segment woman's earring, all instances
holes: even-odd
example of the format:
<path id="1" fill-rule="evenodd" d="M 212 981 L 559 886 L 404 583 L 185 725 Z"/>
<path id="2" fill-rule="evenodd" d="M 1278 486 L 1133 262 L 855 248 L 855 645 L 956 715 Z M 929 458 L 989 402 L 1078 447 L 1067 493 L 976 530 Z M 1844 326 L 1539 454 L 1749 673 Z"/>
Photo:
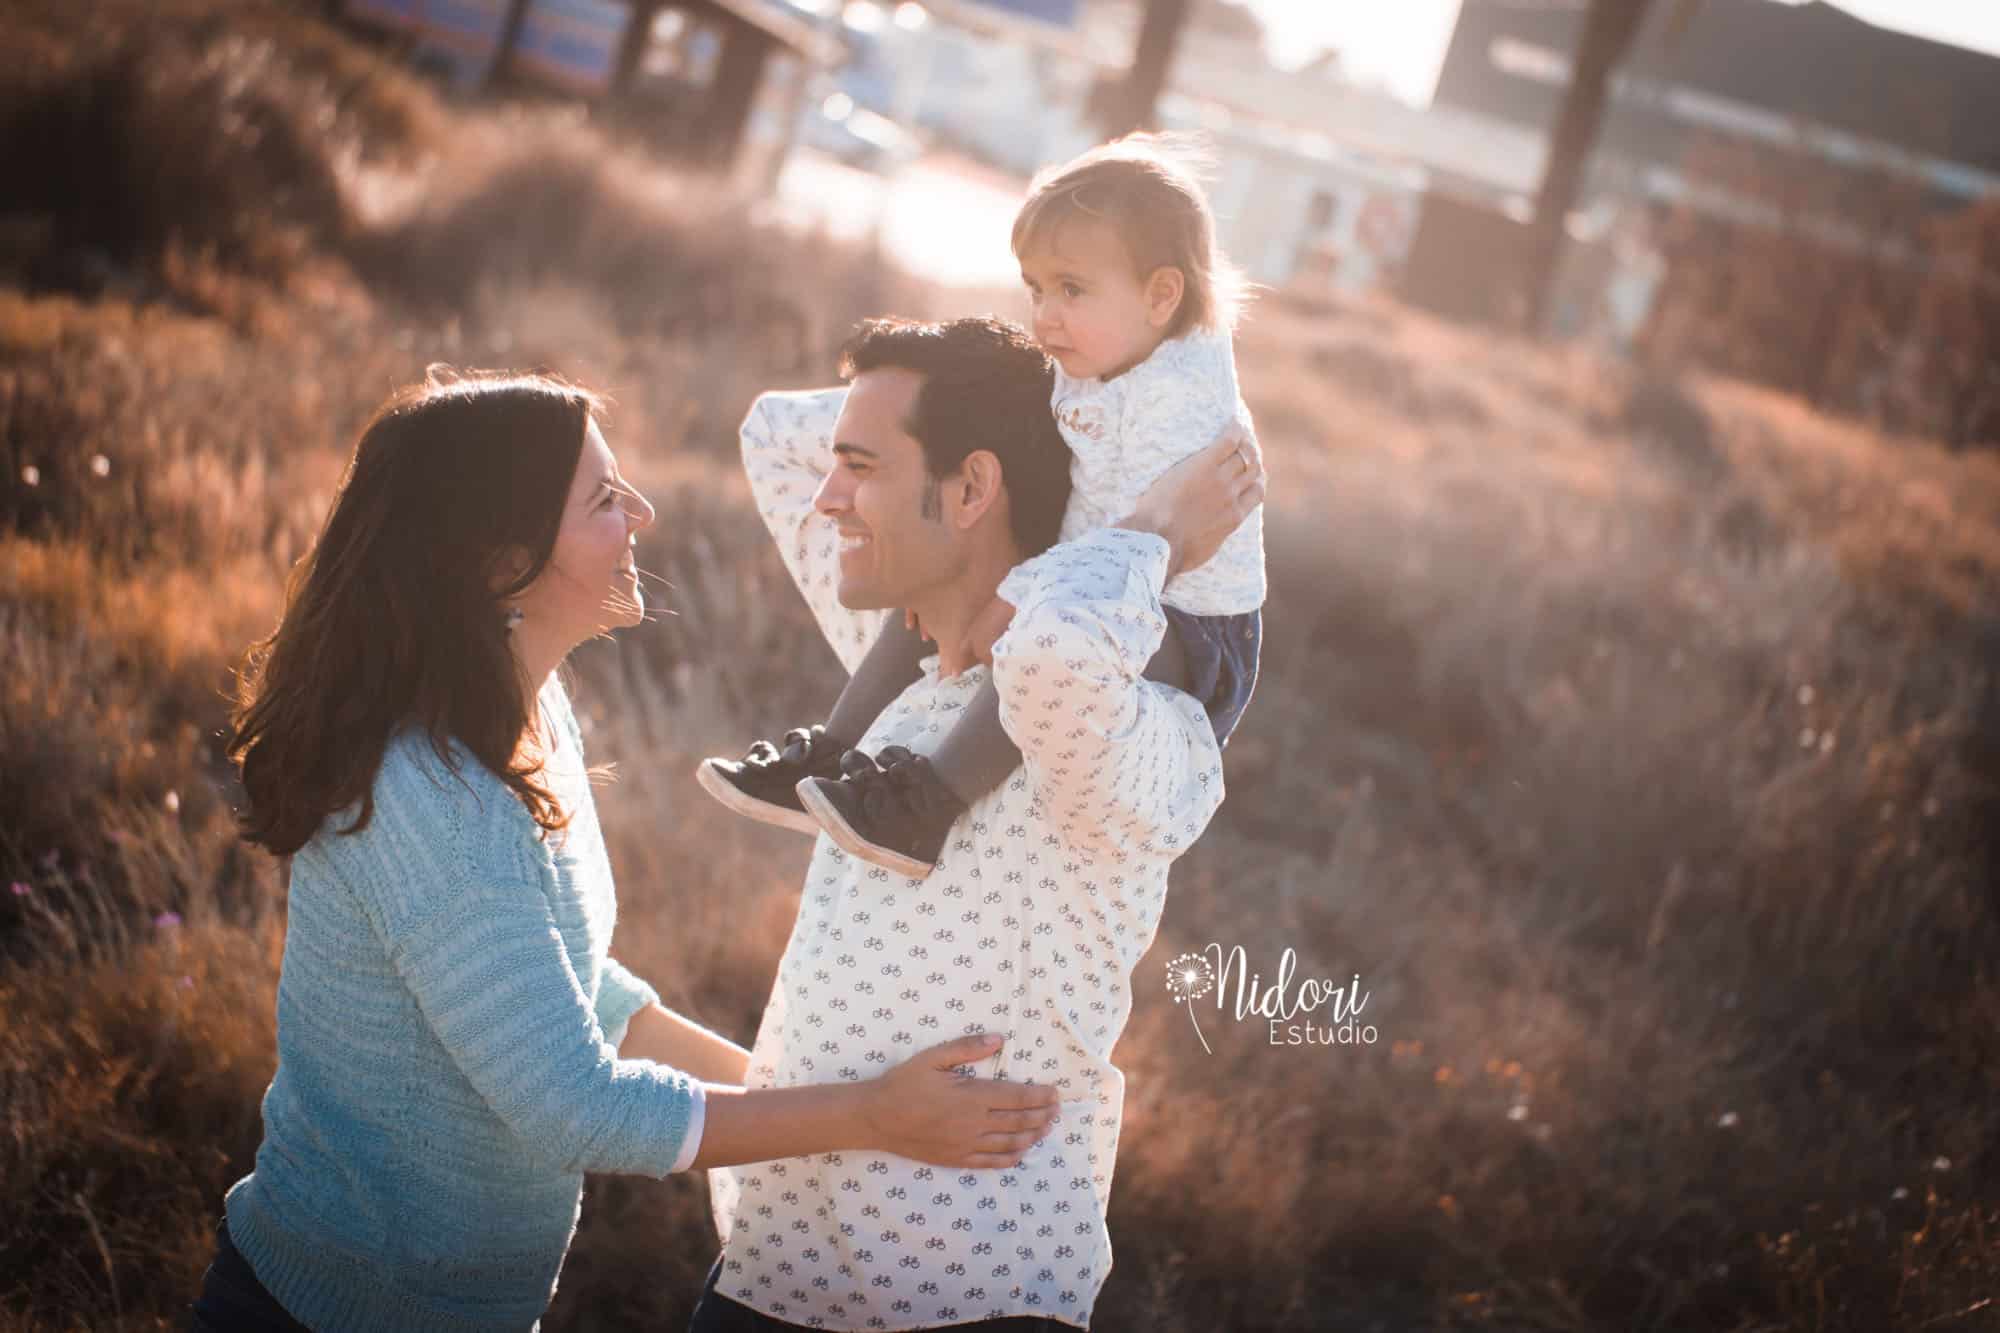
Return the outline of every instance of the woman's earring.
<path id="1" fill-rule="evenodd" d="M 505 630 L 510 633 L 524 620 L 525 615 L 519 606 L 509 606 L 503 618 Z"/>

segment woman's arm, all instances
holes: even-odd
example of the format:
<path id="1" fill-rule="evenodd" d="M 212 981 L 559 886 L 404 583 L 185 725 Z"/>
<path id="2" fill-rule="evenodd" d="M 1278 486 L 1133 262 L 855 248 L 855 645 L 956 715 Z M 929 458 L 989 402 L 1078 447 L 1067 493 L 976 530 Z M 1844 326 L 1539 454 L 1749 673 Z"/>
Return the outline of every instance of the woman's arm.
<path id="1" fill-rule="evenodd" d="M 704 1108 L 698 1148 L 689 1169 L 701 1169 L 847 1149 L 876 1149 L 946 1165 L 1011 1166 L 1046 1130 L 1059 1105 L 1054 1088 L 967 1078 L 950 1073 L 952 1067 L 988 1056 L 994 1047 L 983 1038 L 969 1038 L 931 1048 L 875 1080 L 787 1088 L 744 1089 L 750 1052 L 656 1003 L 634 1015 L 619 1056 L 671 1065 L 704 1080 Z"/>
<path id="2" fill-rule="evenodd" d="M 679 1069 L 709 1084 L 742 1085 L 747 1073 L 749 1052 L 726 1038 L 655 1002 L 633 1013 L 617 1053 L 622 1060 L 647 1060 Z"/>
<path id="3" fill-rule="evenodd" d="M 1054 1087 L 972 1078 L 954 1069 L 993 1054 L 998 1043 L 976 1036 L 934 1047 L 869 1081 L 798 1088 L 752 1089 L 707 1084 L 680 1066 L 612 1056 L 574 972 L 545 898 L 530 884 L 488 889 L 484 881 L 459 885 L 428 921 L 403 933 L 392 956 L 429 1024 L 468 1080 L 538 1159 L 567 1169 L 665 1176 L 678 1168 L 727 1165 L 846 1149 L 884 1151 L 946 1166 L 1011 1166 L 1045 1132 L 1059 1099 Z M 669 1034 L 668 1044 L 687 1047 L 697 1041 L 686 1030 Z M 692 1162 L 679 1159 L 695 1133 L 701 1136 Z"/>

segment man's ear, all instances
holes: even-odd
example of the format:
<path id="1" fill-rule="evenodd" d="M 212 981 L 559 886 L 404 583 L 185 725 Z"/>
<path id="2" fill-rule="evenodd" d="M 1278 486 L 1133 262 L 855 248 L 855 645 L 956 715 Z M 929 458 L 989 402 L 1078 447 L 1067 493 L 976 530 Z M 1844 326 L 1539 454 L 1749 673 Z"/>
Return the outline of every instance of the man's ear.
<path id="1" fill-rule="evenodd" d="M 957 524 L 962 531 L 971 528 L 995 505 L 1004 493 L 1004 479 L 1001 463 L 991 450 L 975 450 L 966 456 L 955 476 L 945 483 L 953 501 Z"/>
<path id="2" fill-rule="evenodd" d="M 1156 329 L 1164 329 L 1171 323 L 1186 293 L 1186 276 L 1179 267 L 1163 265 L 1155 269 L 1147 279 L 1145 293 L 1149 324 Z"/>

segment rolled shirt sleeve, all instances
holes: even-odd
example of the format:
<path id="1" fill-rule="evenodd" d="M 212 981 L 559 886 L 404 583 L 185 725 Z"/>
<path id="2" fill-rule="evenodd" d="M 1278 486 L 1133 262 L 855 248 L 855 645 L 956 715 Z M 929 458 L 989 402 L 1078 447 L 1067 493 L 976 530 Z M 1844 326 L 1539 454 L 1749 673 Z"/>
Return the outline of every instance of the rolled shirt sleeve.
<path id="1" fill-rule="evenodd" d="M 669 1169 L 669 1173 L 678 1173 L 690 1169 L 699 1151 L 705 1126 L 705 1111 L 706 1087 L 698 1081 L 692 1084 L 693 1102 L 690 1112 L 689 1124 L 679 1154 Z"/>
<path id="2" fill-rule="evenodd" d="M 833 432 L 848 393 L 845 386 L 813 391 L 765 392 L 752 405 L 739 431 L 743 463 L 758 512 L 774 540 L 783 561 L 844 668 L 852 674 L 880 634 L 886 611 L 846 609 L 838 600 L 839 538 L 833 521 L 814 510 L 814 496 L 832 465 Z"/>
<path id="3" fill-rule="evenodd" d="M 1111 527 L 1059 545 L 1015 568 L 1000 584 L 999 596 L 1017 608 L 1009 628 L 993 647 L 993 668 L 1003 724 L 1022 752 L 1030 783 L 1066 842 L 1079 851 L 1121 859 L 1134 852 L 1171 860 L 1198 839 L 1224 796 L 1220 751 L 1201 704 L 1183 692 L 1142 677 L 1167 628 L 1159 600 L 1170 554 L 1164 538 Z"/>

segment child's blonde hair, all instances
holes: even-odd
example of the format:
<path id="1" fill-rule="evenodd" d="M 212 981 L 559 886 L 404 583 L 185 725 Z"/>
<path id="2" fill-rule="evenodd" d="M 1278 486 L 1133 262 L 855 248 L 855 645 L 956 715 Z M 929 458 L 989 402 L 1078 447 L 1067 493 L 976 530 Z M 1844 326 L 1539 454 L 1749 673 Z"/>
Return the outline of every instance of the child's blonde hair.
<path id="1" fill-rule="evenodd" d="M 1161 266 L 1179 268 L 1185 280 L 1185 293 L 1165 336 L 1176 337 L 1198 327 L 1223 332 L 1234 328 L 1247 292 L 1242 276 L 1216 245 L 1213 214 L 1199 179 L 1212 162 L 1201 139 L 1188 135 L 1139 133 L 1103 144 L 1064 164 L 1038 173 L 1014 222 L 1010 244 L 1016 256 L 1049 245 L 1062 224 L 1079 217 L 1095 218 L 1108 224 L 1123 243 L 1142 282 Z"/>

